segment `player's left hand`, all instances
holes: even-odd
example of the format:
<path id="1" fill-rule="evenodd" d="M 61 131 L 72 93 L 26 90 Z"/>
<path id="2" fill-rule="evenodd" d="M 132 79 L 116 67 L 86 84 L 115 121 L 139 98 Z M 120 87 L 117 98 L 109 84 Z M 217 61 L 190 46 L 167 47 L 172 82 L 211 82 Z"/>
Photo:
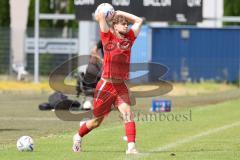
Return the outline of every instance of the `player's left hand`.
<path id="1" fill-rule="evenodd" d="M 112 21 L 117 14 L 117 11 L 114 11 L 112 18 L 109 20 Z"/>

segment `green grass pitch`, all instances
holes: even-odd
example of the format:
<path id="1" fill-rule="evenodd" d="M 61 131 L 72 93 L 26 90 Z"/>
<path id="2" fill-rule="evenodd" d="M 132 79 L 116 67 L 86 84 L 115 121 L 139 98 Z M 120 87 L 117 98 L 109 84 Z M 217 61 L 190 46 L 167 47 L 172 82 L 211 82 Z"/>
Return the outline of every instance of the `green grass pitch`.
<path id="1" fill-rule="evenodd" d="M 191 118 L 183 121 L 167 120 L 146 121 L 143 116 L 137 123 L 137 147 L 140 152 L 140 155 L 130 156 L 125 156 L 126 142 L 121 139 L 124 134 L 123 124 L 117 121 L 113 123 L 107 123 L 92 132 L 83 139 L 83 151 L 80 153 L 73 153 L 71 149 L 72 143 L 72 136 L 78 127 L 78 122 L 63 122 L 52 119 L 40 121 L 36 120 L 34 122 L 21 120 L 14 122 L 14 127 L 9 127 L 12 123 L 10 119 L 7 121 L 8 116 L 14 117 L 14 112 L 7 112 L 5 109 L 3 114 L 10 113 L 6 116 L 2 115 L 0 135 L 0 159 L 3 160 L 88 160 L 109 160 L 140 159 L 154 160 L 158 159 L 171 160 L 238 160 L 240 156 L 240 99 L 237 99 L 217 104 L 195 107 L 185 107 L 182 109 L 176 109 L 172 114 L 177 115 L 190 114 L 191 109 Z M 17 151 L 14 139 L 25 133 L 30 135 L 34 138 L 35 144 L 34 152 L 21 152 Z M 36 110 L 32 114 L 27 116 L 34 117 L 40 117 L 43 115 L 51 117 L 54 116 L 53 113 L 40 113 Z M 37 103 L 41 100 L 32 98 L 31 104 Z M 22 99 L 22 107 L 29 104 L 25 98 L 26 102 Z M 28 122 L 40 127 L 40 129 L 33 128 Z M 48 128 L 40 125 L 48 125 L 52 127 L 52 131 Z M 26 127 L 17 127 L 23 123 L 26 123 Z M 53 129 L 56 134 L 51 135 Z M 59 129 L 54 130 L 54 126 Z M 42 132 L 41 135 L 37 131 Z M 2 104 L 5 104 L 3 99 Z M 8 106 L 11 108 L 11 104 Z"/>

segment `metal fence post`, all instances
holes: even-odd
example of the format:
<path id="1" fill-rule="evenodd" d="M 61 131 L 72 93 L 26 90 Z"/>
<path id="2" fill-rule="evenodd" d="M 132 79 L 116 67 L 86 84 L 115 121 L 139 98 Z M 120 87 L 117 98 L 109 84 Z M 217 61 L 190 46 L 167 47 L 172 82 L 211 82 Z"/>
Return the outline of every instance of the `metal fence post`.
<path id="1" fill-rule="evenodd" d="M 34 27 L 35 25 L 34 30 L 35 43 L 34 58 L 34 83 L 39 83 L 39 7 L 40 3 L 39 0 L 35 0 L 35 20 Z"/>

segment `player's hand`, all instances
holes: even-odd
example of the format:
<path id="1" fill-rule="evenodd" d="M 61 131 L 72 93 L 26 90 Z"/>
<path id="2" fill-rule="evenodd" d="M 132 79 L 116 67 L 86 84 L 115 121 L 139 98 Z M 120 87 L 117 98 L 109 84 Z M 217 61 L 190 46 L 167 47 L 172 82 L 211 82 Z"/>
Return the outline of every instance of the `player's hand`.
<path id="1" fill-rule="evenodd" d="M 115 11 L 115 12 L 114 16 L 119 15 L 119 10 Z"/>
<path id="2" fill-rule="evenodd" d="M 117 11 L 114 11 L 114 13 L 110 21 L 112 21 L 117 14 Z"/>
<path id="3" fill-rule="evenodd" d="M 99 11 L 96 15 L 95 18 L 97 22 L 98 20 L 99 22 L 100 18 L 105 18 L 105 14 L 101 11 Z"/>

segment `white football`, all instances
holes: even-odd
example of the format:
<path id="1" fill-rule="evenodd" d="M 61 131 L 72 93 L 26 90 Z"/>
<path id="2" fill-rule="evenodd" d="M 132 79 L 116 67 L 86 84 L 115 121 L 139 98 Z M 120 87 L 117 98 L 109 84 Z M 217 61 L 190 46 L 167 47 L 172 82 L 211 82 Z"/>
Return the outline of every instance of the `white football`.
<path id="1" fill-rule="evenodd" d="M 108 3 L 104 3 L 100 4 L 97 8 L 95 12 L 95 18 L 96 16 L 99 12 L 100 11 L 104 13 L 105 17 L 106 20 L 109 21 L 113 18 L 115 11 L 112 5 Z"/>
<path id="2" fill-rule="evenodd" d="M 123 136 L 122 138 L 124 139 L 122 140 L 127 142 L 128 140 L 127 136 Z"/>
<path id="3" fill-rule="evenodd" d="M 33 139 L 29 136 L 24 136 L 20 137 L 17 141 L 17 149 L 20 151 L 33 151 L 34 149 L 34 143 Z"/>

